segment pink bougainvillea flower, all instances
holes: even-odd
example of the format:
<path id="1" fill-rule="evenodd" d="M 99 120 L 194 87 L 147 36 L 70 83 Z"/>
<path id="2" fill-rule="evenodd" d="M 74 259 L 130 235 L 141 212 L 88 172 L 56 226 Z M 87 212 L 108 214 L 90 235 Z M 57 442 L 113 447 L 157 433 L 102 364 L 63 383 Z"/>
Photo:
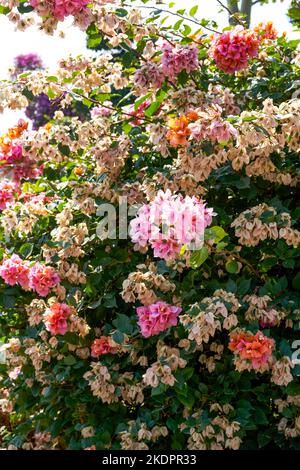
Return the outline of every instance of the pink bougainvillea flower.
<path id="1" fill-rule="evenodd" d="M 177 326 L 177 316 L 181 313 L 182 309 L 178 307 L 170 305 L 163 301 L 159 301 L 149 306 L 138 307 L 136 310 L 139 318 L 138 324 L 140 328 L 142 335 L 147 338 L 151 336 L 156 335 L 172 326 Z"/>
<path id="2" fill-rule="evenodd" d="M 114 109 L 110 109 L 113 105 L 114 104 L 110 101 L 105 101 L 104 100 L 103 105 L 93 107 L 91 110 L 91 116 L 93 119 L 99 116 L 102 117 L 108 117 L 112 114 L 113 110 Z"/>
<path id="3" fill-rule="evenodd" d="M 179 45 L 173 46 L 168 42 L 164 42 L 162 46 L 162 57 L 161 55 L 162 70 L 164 74 L 167 78 L 174 79 L 180 72 L 184 70 L 189 73 L 195 70 L 199 67 L 198 54 L 199 52 L 197 46 L 193 45 Z"/>
<path id="4" fill-rule="evenodd" d="M 31 6 L 36 9 L 39 14 L 43 16 L 51 14 L 55 18 L 60 21 L 63 21 L 66 17 L 71 15 L 75 16 L 85 10 L 89 0 L 30 0 Z"/>
<path id="5" fill-rule="evenodd" d="M 170 190 L 165 191 L 167 192 L 159 191 L 153 201 L 149 204 L 143 205 L 139 210 L 136 218 L 131 221 L 130 228 L 130 235 L 133 242 L 144 248 L 149 244 L 153 248 L 155 256 L 168 260 L 173 260 L 179 257 L 182 246 L 197 243 L 200 248 L 202 245 L 205 228 L 212 223 L 213 209 L 205 207 L 205 203 L 195 197 L 192 197 L 172 194 Z"/>
<path id="6" fill-rule="evenodd" d="M 43 297 L 47 296 L 52 288 L 59 284 L 60 280 L 60 276 L 55 272 L 54 268 L 38 263 L 37 263 L 30 269 L 29 278 L 29 287 Z"/>
<path id="7" fill-rule="evenodd" d="M 13 203 L 15 199 L 14 195 L 17 191 L 15 184 L 10 181 L 6 180 L 4 180 L 0 182 L 0 210 L 2 210 L 6 209 L 9 204 Z"/>
<path id="8" fill-rule="evenodd" d="M 71 314 L 71 308 L 64 303 L 53 303 L 50 308 L 45 311 L 44 320 L 46 328 L 50 333 L 54 335 L 59 334 L 64 335 L 68 330 L 68 325 L 67 320 Z"/>
<path id="9" fill-rule="evenodd" d="M 0 268 L 0 275 L 7 285 L 8 284 L 12 286 L 18 284 L 24 289 L 28 289 L 29 283 L 29 273 L 30 269 L 29 266 L 29 262 L 21 259 L 18 255 L 14 254 L 8 259 L 4 260 Z"/>
<path id="10" fill-rule="evenodd" d="M 237 130 L 227 121 L 219 122 L 221 121 L 213 121 L 209 129 L 209 135 L 211 139 L 211 140 L 215 140 L 220 143 L 229 141 L 232 138 L 237 138 L 238 134 Z"/>
<path id="11" fill-rule="evenodd" d="M 226 31 L 221 34 L 214 35 L 209 52 L 209 56 L 214 59 L 217 66 L 226 73 L 230 74 L 248 68 L 248 60 L 257 56 L 260 43 L 260 39 L 257 33 L 251 30 L 245 29 L 241 26 L 237 26 L 230 31 Z"/>

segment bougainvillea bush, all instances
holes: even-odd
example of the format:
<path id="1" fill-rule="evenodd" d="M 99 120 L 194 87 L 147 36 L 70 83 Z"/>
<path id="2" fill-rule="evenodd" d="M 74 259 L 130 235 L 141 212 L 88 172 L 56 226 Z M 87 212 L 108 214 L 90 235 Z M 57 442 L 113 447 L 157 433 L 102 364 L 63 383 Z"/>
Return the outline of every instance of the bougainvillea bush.
<path id="1" fill-rule="evenodd" d="M 51 33 L 66 16 L 73 16 L 76 24 L 86 30 L 91 48 L 105 39 L 106 48 L 94 57 L 72 57 L 60 62 L 56 74 L 49 75 L 46 70 L 29 71 L 1 84 L 1 108 L 23 109 L 34 96 L 44 93 L 52 100 L 60 97 L 60 106 L 52 120 L 34 132 L 23 119 L 0 138 L 1 158 L 0 207 L 1 213 L 0 318 L 1 342 L 1 446 L 11 449 L 188 449 L 194 450 L 299 448 L 300 422 L 299 352 L 300 290 L 299 172 L 299 77 L 300 55 L 297 42 L 277 33 L 271 23 L 261 24 L 249 30 L 240 25 L 221 32 L 215 23 L 201 18 L 201 10 L 177 11 L 171 6 L 151 7 L 145 0 L 139 9 L 134 2 L 38 1 L 1 1 L 1 11 L 22 30 L 33 22 L 32 11 L 45 32 Z M 63 108 L 79 102 L 90 109 L 91 118 L 83 122 L 76 117 L 64 117 Z"/>

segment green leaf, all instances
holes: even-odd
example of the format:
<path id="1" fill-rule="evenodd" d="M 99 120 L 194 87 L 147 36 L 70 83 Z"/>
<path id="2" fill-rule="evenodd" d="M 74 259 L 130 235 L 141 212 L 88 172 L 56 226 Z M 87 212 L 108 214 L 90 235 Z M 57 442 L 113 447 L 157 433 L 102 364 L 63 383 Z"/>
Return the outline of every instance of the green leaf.
<path id="1" fill-rule="evenodd" d="M 28 258 L 31 255 L 34 248 L 34 244 L 30 243 L 27 242 L 20 247 L 19 252 L 24 258 Z"/>
<path id="2" fill-rule="evenodd" d="M 131 323 L 131 320 L 127 315 L 123 314 L 117 314 L 117 317 L 112 323 L 119 331 L 125 334 L 131 334 L 133 330 L 133 327 Z"/>
<path id="3" fill-rule="evenodd" d="M 102 297 L 100 298 L 96 301 L 88 305 L 88 308 L 93 309 L 95 309 L 101 305 L 102 301 Z"/>
<path id="4" fill-rule="evenodd" d="M 114 293 L 108 293 L 110 294 L 106 294 L 103 298 L 103 305 L 108 308 L 112 308 L 117 307 L 116 298 Z"/>
<path id="5" fill-rule="evenodd" d="M 174 30 L 178 30 L 183 22 L 184 20 L 185 19 L 181 19 L 177 21 L 174 26 Z"/>
<path id="6" fill-rule="evenodd" d="M 257 436 L 258 444 L 259 448 L 265 447 L 272 439 L 272 436 L 270 432 L 266 429 L 267 430 L 261 431 L 259 432 Z"/>
<path id="7" fill-rule="evenodd" d="M 211 227 L 205 231 L 205 239 L 210 240 L 214 240 L 215 243 L 219 243 L 220 241 L 228 235 L 224 230 L 222 227 L 216 226 L 212 226 L 214 227 Z"/>
<path id="8" fill-rule="evenodd" d="M 194 17 L 198 10 L 198 5 L 196 5 L 192 7 L 189 12 L 190 16 Z"/>
<path id="9" fill-rule="evenodd" d="M 288 13 L 288 15 L 294 19 L 299 20 L 300 20 L 300 8 L 292 7 L 293 8 L 289 8 Z"/>
<path id="10" fill-rule="evenodd" d="M 266 415 L 262 409 L 258 408 L 253 412 L 254 420 L 254 421 L 256 424 L 263 425 L 268 425 L 268 420 Z"/>
<path id="11" fill-rule="evenodd" d="M 55 99 L 57 97 L 55 93 L 54 93 L 52 89 L 49 88 L 47 91 L 47 96 L 48 96 L 50 100 Z"/>
<path id="12" fill-rule="evenodd" d="M 225 267 L 226 271 L 231 274 L 234 274 L 238 272 L 239 268 L 238 264 L 236 260 L 231 260 L 226 262 Z"/>
<path id="13" fill-rule="evenodd" d="M 182 32 L 183 35 L 186 36 L 190 35 L 191 31 L 192 31 L 190 26 L 186 25 L 184 25 L 184 30 Z"/>
<path id="14" fill-rule="evenodd" d="M 59 152 L 60 151 L 63 156 L 70 156 L 70 150 L 69 146 L 61 144 L 60 142 L 58 145 Z"/>
<path id="15" fill-rule="evenodd" d="M 290 258 L 291 259 L 287 259 L 283 261 L 283 267 L 287 268 L 288 269 L 293 269 L 295 266 L 295 260 Z"/>
<path id="16" fill-rule="evenodd" d="M 24 5 L 24 3 L 20 3 L 20 4 L 17 8 L 19 12 L 23 14 L 24 13 L 28 13 L 33 11 L 35 9 L 30 5 Z"/>
<path id="17" fill-rule="evenodd" d="M 4 14 L 5 15 L 10 12 L 10 8 L 2 5 L 0 5 L 0 14 Z"/>
<path id="18" fill-rule="evenodd" d="M 297 396 L 295 395 L 300 395 L 300 384 L 295 382 L 291 382 L 285 389 L 285 393 L 288 395 Z"/>
<path id="19" fill-rule="evenodd" d="M 156 387 L 152 388 L 151 392 L 151 396 L 165 395 L 165 393 L 167 389 L 167 385 L 162 383 Z"/>
<path id="20" fill-rule="evenodd" d="M 149 93 L 145 95 L 136 100 L 134 106 L 134 110 L 137 110 L 140 105 L 148 99 L 151 95 L 151 93 Z M 120 102 L 119 103 L 120 105 Z"/>
<path id="21" fill-rule="evenodd" d="M 77 361 L 75 357 L 71 355 L 69 355 L 64 358 L 64 363 L 69 366 L 74 365 Z"/>
<path id="22" fill-rule="evenodd" d="M 238 178 L 240 179 L 236 181 L 235 185 L 238 189 L 242 189 L 249 188 L 250 186 L 250 179 L 249 177 L 245 177 L 243 178 Z"/>
<path id="23" fill-rule="evenodd" d="M 118 344 L 122 344 L 124 341 L 124 334 L 119 331 L 117 331 L 112 335 L 112 339 Z"/>
<path id="24" fill-rule="evenodd" d="M 195 402 L 195 396 L 190 392 L 187 396 L 178 394 L 177 395 L 178 400 L 185 406 L 189 409 L 193 409 L 192 408 Z"/>
<path id="25" fill-rule="evenodd" d="M 238 284 L 238 294 L 243 296 L 244 295 L 249 291 L 251 284 L 251 279 L 242 279 Z"/>
<path id="26" fill-rule="evenodd" d="M 160 102 L 156 101 L 152 103 L 151 104 L 148 108 L 146 108 L 144 112 L 145 116 L 150 117 L 160 108 L 161 104 Z"/>
<path id="27" fill-rule="evenodd" d="M 295 276 L 292 281 L 292 285 L 295 290 L 300 291 L 300 270 Z"/>
<path id="28" fill-rule="evenodd" d="M 93 102 L 87 98 L 83 98 L 82 101 L 83 105 L 87 106 L 89 108 L 93 106 Z"/>
<path id="29" fill-rule="evenodd" d="M 47 79 L 48 82 L 58 82 L 58 78 L 55 76 L 48 76 Z"/>
<path id="30" fill-rule="evenodd" d="M 205 246 L 200 249 L 200 250 L 193 252 L 190 258 L 190 266 L 194 269 L 198 268 L 200 266 L 205 262 L 209 255 L 209 251 L 208 250 Z"/>
<path id="31" fill-rule="evenodd" d="M 174 433 L 175 432 L 178 430 L 178 424 L 176 420 L 172 418 L 168 418 L 166 422 L 167 427 Z"/>

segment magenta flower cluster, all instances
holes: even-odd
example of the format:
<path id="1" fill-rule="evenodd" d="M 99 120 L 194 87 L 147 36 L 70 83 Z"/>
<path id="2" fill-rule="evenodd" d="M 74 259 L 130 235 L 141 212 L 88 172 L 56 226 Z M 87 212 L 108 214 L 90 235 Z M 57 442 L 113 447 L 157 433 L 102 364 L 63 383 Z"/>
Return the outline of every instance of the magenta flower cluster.
<path id="1" fill-rule="evenodd" d="M 136 309 L 139 318 L 138 323 L 142 335 L 146 338 L 151 336 L 156 335 L 172 326 L 177 326 L 177 316 L 181 313 L 182 309 L 178 307 L 170 305 L 163 301 L 159 301 L 149 306 L 143 306 Z"/>
<path id="2" fill-rule="evenodd" d="M 5 179 L 0 182 L 0 210 L 2 210 L 6 209 L 9 204 L 14 202 L 15 198 L 14 197 L 14 193 L 18 191 L 17 190 L 16 186 L 10 181 Z"/>
<path id="3" fill-rule="evenodd" d="M 74 16 L 81 13 L 85 10 L 89 0 L 35 0 L 30 0 L 30 3 L 33 8 L 37 9 L 41 16 L 45 15 L 50 14 L 59 21 L 63 21 L 66 17 L 72 15 Z"/>
<path id="4" fill-rule="evenodd" d="M 29 53 L 27 54 L 23 54 L 16 56 L 14 60 L 14 64 L 16 71 L 17 75 L 25 71 L 31 71 L 43 68 L 43 65 L 42 60 L 37 54 L 33 53 Z"/>
<path id="5" fill-rule="evenodd" d="M 221 34 L 216 34 L 213 39 L 209 52 L 209 56 L 214 59 L 217 66 L 226 73 L 230 74 L 248 68 L 248 60 L 257 56 L 260 43 L 260 39 L 257 33 L 253 30 L 249 30 L 245 29 L 241 26 L 237 26 L 230 31 L 226 31 Z"/>

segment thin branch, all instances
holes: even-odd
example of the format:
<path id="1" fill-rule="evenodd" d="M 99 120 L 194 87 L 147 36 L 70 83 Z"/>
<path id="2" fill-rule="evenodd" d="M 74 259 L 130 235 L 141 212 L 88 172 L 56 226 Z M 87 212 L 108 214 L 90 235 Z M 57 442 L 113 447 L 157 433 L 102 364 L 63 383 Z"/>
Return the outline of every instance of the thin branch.
<path id="1" fill-rule="evenodd" d="M 213 253 L 227 256 L 234 258 L 242 264 L 246 265 L 249 269 L 255 276 L 261 280 L 263 280 L 263 279 L 259 271 L 252 265 L 238 254 L 234 252 L 232 252 L 228 250 L 217 250 L 216 248 L 212 247 L 211 246 L 211 250 Z"/>
<path id="2" fill-rule="evenodd" d="M 87 100 L 94 104 L 99 105 L 107 109 L 114 111 L 118 113 L 129 117 L 132 119 L 136 118 L 135 117 L 133 114 L 122 111 L 120 109 L 107 105 L 105 105 L 99 101 L 89 97 L 87 97 L 80 93 L 76 92 L 72 91 L 74 90 L 69 90 L 68 93 L 79 96 L 82 98 Z M 151 123 L 153 122 L 151 119 L 145 116 L 146 117 L 140 117 L 139 115 L 138 119 L 141 120 Z"/>
<path id="3" fill-rule="evenodd" d="M 236 14 L 229 9 L 231 8 L 227 8 L 229 7 L 225 5 L 219 0 L 217 0 L 217 4 L 218 2 L 220 6 L 226 10 L 231 17 L 235 17 L 234 18 L 236 21 L 238 23 L 243 26 L 243 22 L 236 16 L 234 15 Z"/>
<path id="4" fill-rule="evenodd" d="M 213 32 L 217 34 L 221 34 L 220 32 L 216 30 L 200 24 L 199 22 L 193 19 L 180 14 L 176 12 L 172 12 L 172 11 L 161 8 L 158 8 L 154 6 L 139 5 L 138 8 L 141 8 L 155 10 L 158 12 L 162 12 L 176 16 L 187 21 L 189 21 L 195 24 L 201 28 L 203 28 L 211 32 Z M 132 8 L 132 6 L 127 4 L 122 5 L 127 7 Z"/>

